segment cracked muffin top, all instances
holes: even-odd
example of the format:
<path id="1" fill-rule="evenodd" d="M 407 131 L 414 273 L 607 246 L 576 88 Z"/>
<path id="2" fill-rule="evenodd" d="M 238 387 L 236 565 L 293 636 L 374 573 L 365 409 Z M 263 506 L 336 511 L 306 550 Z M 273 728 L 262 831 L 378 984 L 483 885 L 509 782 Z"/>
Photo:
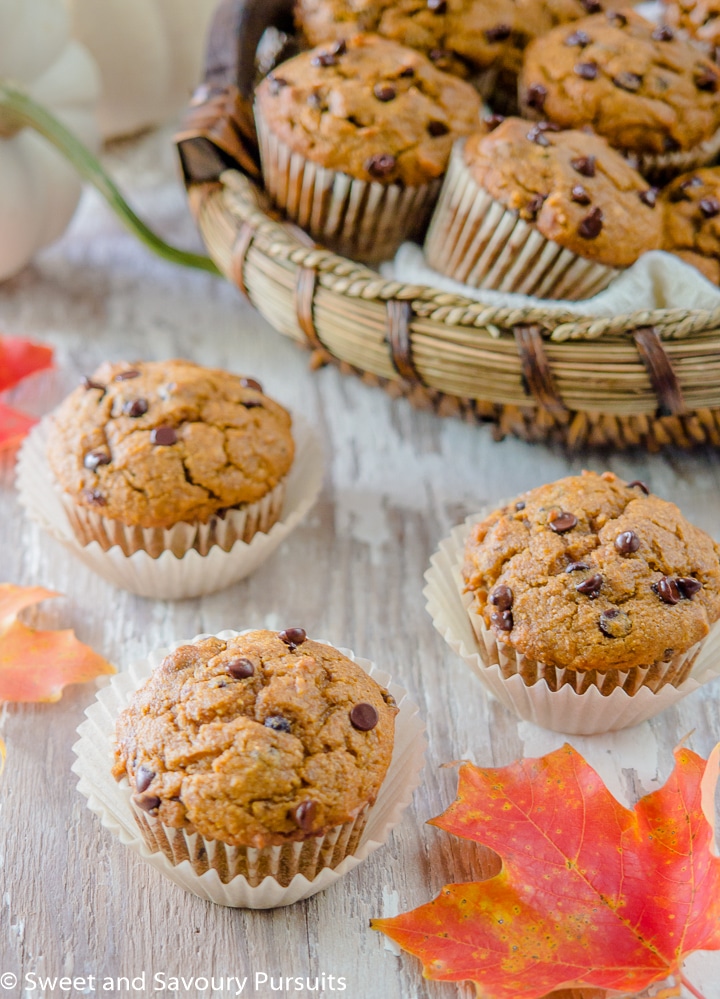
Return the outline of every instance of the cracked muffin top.
<path id="1" fill-rule="evenodd" d="M 661 239 L 661 211 L 655 208 L 655 192 L 635 169 L 601 137 L 576 130 L 557 131 L 544 122 L 534 123 L 518 118 L 507 118 L 486 135 L 474 134 L 465 141 L 464 162 L 476 183 L 507 208 L 518 213 L 525 221 L 532 222 L 543 236 L 583 257 L 611 267 L 629 267 L 643 252 L 659 248 Z"/>
<path id="2" fill-rule="evenodd" d="M 105 363 L 61 404 L 54 414 L 48 441 L 48 459 L 60 487 L 79 505 L 131 526 L 165 528 L 181 522 L 205 522 L 215 513 L 262 499 L 289 472 L 294 454 L 290 414 L 264 394 L 258 382 L 180 359 L 163 362 Z"/>
<path id="3" fill-rule="evenodd" d="M 648 666 L 684 652 L 707 635 L 710 625 L 720 617 L 720 548 L 706 533 L 687 522 L 675 505 L 650 494 L 641 482 L 625 483 L 612 474 L 584 473 L 530 490 L 471 529 L 466 545 L 463 575 L 467 591 L 474 595 L 473 608 L 499 641 L 535 661 L 580 672 Z"/>
<path id="4" fill-rule="evenodd" d="M 554 29 L 526 49 L 520 85 L 520 103 L 531 116 L 546 118 L 568 129 L 589 125 L 614 147 L 638 154 L 659 154 L 691 150 L 711 138 L 720 127 L 720 103 L 717 92 L 720 85 L 720 69 L 690 43 L 675 36 L 667 26 L 658 27 L 630 9 L 597 15 Z"/>
<path id="5" fill-rule="evenodd" d="M 678 178 L 664 190 L 662 195 L 665 225 L 663 249 L 673 253 L 695 267 L 713 283 L 720 285 L 720 168 L 707 168 L 697 170 Z"/>
<path id="6" fill-rule="evenodd" d="M 114 776 L 119 780 L 126 776 L 134 792 L 134 803 L 170 827 L 186 829 L 231 845 L 261 847 L 305 838 L 353 820 L 366 804 L 374 802 L 392 757 L 396 707 L 391 695 L 350 659 L 328 645 L 308 640 L 303 629 L 291 628 L 281 632 L 253 631 L 228 640 L 212 637 L 185 644 L 168 655 L 139 690 L 117 721 Z"/>
<path id="7" fill-rule="evenodd" d="M 445 171 L 454 139 L 480 127 L 481 100 L 471 85 L 437 69 L 423 55 L 411 49 L 371 35 L 358 35 L 346 41 L 308 51 L 280 65 L 259 85 L 256 95 L 257 113 L 275 137 L 312 162 L 360 180 L 417 187 L 441 176 Z"/>

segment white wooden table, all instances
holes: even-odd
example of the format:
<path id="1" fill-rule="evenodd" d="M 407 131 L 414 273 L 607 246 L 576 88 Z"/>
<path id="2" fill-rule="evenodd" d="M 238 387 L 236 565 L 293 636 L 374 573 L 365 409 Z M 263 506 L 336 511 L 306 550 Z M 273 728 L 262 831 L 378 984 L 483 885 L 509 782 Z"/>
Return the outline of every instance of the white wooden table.
<path id="1" fill-rule="evenodd" d="M 267 912 L 222 909 L 183 892 L 116 842 L 87 809 L 70 771 L 75 730 L 95 692 L 93 684 L 69 688 L 58 705 L 3 706 L 0 726 L 9 751 L 0 789 L 0 972 L 14 973 L 21 984 L 3 995 L 44 997 L 92 994 L 22 986 L 25 974 L 88 977 L 146 976 L 147 987 L 102 994 L 229 997 L 231 990 L 184 988 L 152 992 L 154 976 L 251 976 L 243 996 L 319 994 L 254 986 L 252 975 L 345 977 L 350 999 L 450 999 L 464 989 L 422 980 L 418 961 L 395 953 L 367 921 L 427 902 L 447 882 L 476 879 L 486 869 L 476 848 L 424 824 L 453 799 L 456 774 L 439 764 L 467 756 L 484 765 L 503 765 L 556 748 L 564 738 L 519 721 L 483 697 L 480 685 L 436 634 L 424 609 L 423 574 L 440 538 L 479 506 L 586 467 L 644 480 L 660 495 L 677 501 L 691 519 L 716 536 L 720 533 L 720 456 L 711 450 L 663 455 L 575 453 L 509 440 L 494 442 L 490 430 L 418 412 L 330 369 L 310 373 L 307 356 L 271 329 L 220 279 L 174 268 L 149 256 L 90 193 L 67 236 L 18 277 L 0 287 L 0 331 L 45 340 L 56 348 L 59 373 L 14 393 L 18 403 L 41 413 L 104 359 L 185 357 L 257 376 L 276 398 L 314 423 L 324 440 L 329 464 L 321 500 L 307 522 L 249 579 L 210 598 L 176 603 L 154 602 L 112 589 L 25 520 L 14 495 L 12 471 L 6 467 L 0 480 L 0 580 L 56 588 L 66 597 L 42 605 L 29 618 L 44 627 L 69 626 L 121 669 L 153 648 L 201 632 L 301 624 L 310 633 L 374 659 L 410 690 L 427 721 L 430 744 L 423 786 L 387 845 L 329 891 L 290 908 Z M 681 739 L 705 757 L 720 735 L 720 683 L 705 688 L 649 723 L 617 735 L 569 739 L 627 801 L 663 783 L 672 766 L 671 748 Z M 170 240 L 198 247 L 166 133 L 114 149 L 107 161 L 143 216 Z M 720 955 L 694 957 L 686 973 L 708 999 L 720 999 Z"/>

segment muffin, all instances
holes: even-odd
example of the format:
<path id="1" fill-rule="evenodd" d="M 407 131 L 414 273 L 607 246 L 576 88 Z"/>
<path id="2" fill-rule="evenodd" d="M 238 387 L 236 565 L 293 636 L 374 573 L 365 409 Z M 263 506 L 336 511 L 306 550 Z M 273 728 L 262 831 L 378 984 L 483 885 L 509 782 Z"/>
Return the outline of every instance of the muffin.
<path id="1" fill-rule="evenodd" d="M 476 525 L 467 537 L 462 577 L 471 601 L 470 614 L 488 664 L 499 663 L 505 677 L 519 675 L 528 687 L 543 678 L 552 691 L 569 684 L 578 693 L 594 685 L 606 695 L 619 686 L 632 695 L 645 685 L 656 691 L 666 684 L 679 686 L 689 674 L 701 645 L 720 616 L 720 548 L 707 534 L 687 522 L 675 505 L 652 495 L 641 482 L 624 483 L 612 474 L 583 473 L 531 490 Z"/>
<path id="2" fill-rule="evenodd" d="M 331 646 L 308 640 L 302 628 L 290 628 L 281 632 L 253 631 L 226 637 L 202 637 L 171 652 L 137 691 L 117 721 L 114 776 L 129 781 L 135 815 L 150 851 L 162 851 L 175 865 L 191 857 L 197 874 L 214 867 L 224 883 L 241 874 L 254 886 L 269 875 L 286 886 L 298 872 L 311 880 L 322 867 L 334 868 L 355 848 L 392 758 L 396 709 L 394 699 L 357 664 Z M 191 839 L 196 833 L 205 848 L 200 852 Z"/>
<path id="3" fill-rule="evenodd" d="M 665 226 L 663 248 L 697 268 L 701 273 L 716 285 L 720 285 L 720 168 L 705 168 L 678 178 L 663 191 L 662 197 Z"/>
<path id="4" fill-rule="evenodd" d="M 437 196 L 440 180 L 446 169 L 454 138 L 479 127 L 480 99 L 471 85 L 440 71 L 418 52 L 374 36 L 360 35 L 327 48 L 316 48 L 284 63 L 261 83 L 256 94 L 256 117 L 266 189 L 286 215 L 327 246 L 356 259 L 374 262 L 391 257 L 401 242 L 423 232 Z"/>
<path id="5" fill-rule="evenodd" d="M 661 178 L 710 162 L 720 147 L 720 101 L 717 93 L 720 80 L 720 69 L 690 43 L 675 36 L 668 27 L 654 25 L 630 9 L 605 15 L 601 13 L 552 31 L 526 49 L 520 83 L 520 105 L 530 117 L 547 119 L 567 129 L 590 125 L 613 146 L 635 161 L 643 174 Z"/>
<path id="6" fill-rule="evenodd" d="M 655 192 L 637 172 L 599 136 L 575 130 L 560 131 L 544 122 L 536 123 L 509 117 L 487 134 L 474 134 L 455 148 L 445 185 L 426 240 L 426 257 L 432 268 L 473 286 L 551 298 L 584 299 L 604 288 L 618 272 L 634 263 L 643 252 L 658 248 L 661 240 L 661 213 L 655 207 Z"/>
<path id="7" fill-rule="evenodd" d="M 663 22 L 671 27 L 686 33 L 688 37 L 703 47 L 708 56 L 718 61 L 717 55 L 720 48 L 720 0 L 664 0 L 662 7 Z"/>
<path id="8" fill-rule="evenodd" d="M 258 382 L 223 371 L 205 368 L 184 359 L 163 362 L 105 363 L 66 399 L 54 413 L 47 441 L 47 458 L 75 535 L 84 546 L 96 540 L 105 551 L 118 545 L 126 556 L 141 550 L 156 558 L 168 549 L 179 557 L 192 548 L 205 555 L 215 544 L 227 551 L 239 540 L 248 541 L 259 531 L 267 532 L 281 514 L 287 474 L 295 457 L 290 416 L 281 406 L 264 395 Z"/>

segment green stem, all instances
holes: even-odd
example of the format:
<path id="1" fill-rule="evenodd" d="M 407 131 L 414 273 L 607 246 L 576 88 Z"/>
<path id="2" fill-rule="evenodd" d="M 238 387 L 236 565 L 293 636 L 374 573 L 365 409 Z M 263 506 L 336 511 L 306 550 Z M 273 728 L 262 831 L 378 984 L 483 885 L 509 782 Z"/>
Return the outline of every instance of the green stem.
<path id="1" fill-rule="evenodd" d="M 166 243 L 158 236 L 134 213 L 95 156 L 56 118 L 45 108 L 33 100 L 28 94 L 5 81 L 0 81 L 0 136 L 13 134 L 23 128 L 31 128 L 46 139 L 72 164 L 83 179 L 97 190 L 126 227 L 157 255 L 176 264 L 219 274 L 217 267 L 209 257 L 181 250 Z"/>

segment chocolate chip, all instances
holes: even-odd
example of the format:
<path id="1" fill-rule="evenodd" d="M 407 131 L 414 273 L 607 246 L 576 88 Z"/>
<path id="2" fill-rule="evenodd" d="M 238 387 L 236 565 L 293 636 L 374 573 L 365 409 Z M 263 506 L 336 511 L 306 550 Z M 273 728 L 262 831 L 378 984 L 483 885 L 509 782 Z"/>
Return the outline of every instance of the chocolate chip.
<path id="1" fill-rule="evenodd" d="M 332 53 L 337 56 L 342 56 L 346 54 L 347 50 L 347 41 L 344 39 L 339 39 L 333 46 L 331 50 Z"/>
<path id="2" fill-rule="evenodd" d="M 438 120 L 434 120 L 429 123 L 427 127 L 428 133 L 433 137 L 439 137 L 447 135 L 450 130 L 449 126 L 445 123 Z"/>
<path id="3" fill-rule="evenodd" d="M 679 142 L 671 136 L 667 135 L 663 137 L 663 149 L 666 153 L 679 151 L 681 147 Z"/>
<path id="4" fill-rule="evenodd" d="M 646 190 L 638 192 L 638 196 L 642 203 L 651 208 L 655 207 L 657 202 L 658 188 L 652 187 Z"/>
<path id="5" fill-rule="evenodd" d="M 602 3 L 598 0 L 581 0 L 581 4 L 584 8 L 589 14 L 594 14 L 599 12 L 603 10 Z"/>
<path id="6" fill-rule="evenodd" d="M 589 156 L 585 157 L 581 157 L 571 160 L 571 165 L 577 172 L 586 177 L 594 177 L 596 173 L 596 158 L 593 156 Z"/>
<path id="7" fill-rule="evenodd" d="M 692 577 L 681 577 L 676 580 L 677 586 L 682 597 L 686 599 L 692 599 L 692 597 L 702 589 L 702 583 L 698 580 Z"/>
<path id="8" fill-rule="evenodd" d="M 155 445 L 171 446 L 176 443 L 178 439 L 176 429 L 168 425 L 164 425 L 154 429 L 151 433 L 151 443 Z"/>
<path id="9" fill-rule="evenodd" d="M 625 27 L 628 23 L 628 17 L 622 13 L 613 11 L 609 11 L 606 16 L 609 23 L 613 24 L 618 27 Z"/>
<path id="10" fill-rule="evenodd" d="M 448 61 L 452 58 L 452 53 L 445 49 L 439 48 L 433 48 L 428 54 L 429 59 L 437 64 L 439 64 Z"/>
<path id="11" fill-rule="evenodd" d="M 366 161 L 365 168 L 372 178 L 379 179 L 384 179 L 390 176 L 397 166 L 397 161 L 395 156 L 391 154 L 385 154 L 379 153 L 372 156 Z"/>
<path id="12" fill-rule="evenodd" d="M 107 500 L 103 494 L 98 490 L 84 489 L 81 494 L 82 497 L 86 503 L 92 506 L 96 506 L 103 507 L 107 505 Z"/>
<path id="13" fill-rule="evenodd" d="M 89 377 L 85 376 L 82 382 L 82 386 L 87 390 L 95 389 L 105 392 L 105 386 L 99 383 L 94 381 Z"/>
<path id="14" fill-rule="evenodd" d="M 291 732 L 291 725 L 288 719 L 280 715 L 274 715 L 266 718 L 263 725 L 275 731 L 287 733 Z"/>
<path id="15" fill-rule="evenodd" d="M 280 631 L 277 637 L 293 651 L 300 645 L 306 641 L 307 636 L 305 630 L 301 628 L 291 628 Z"/>
<path id="16" fill-rule="evenodd" d="M 156 774 L 148 768 L 141 764 L 135 775 L 135 783 L 137 792 L 142 793 L 147 790 L 147 789 L 154 779 Z"/>
<path id="17" fill-rule="evenodd" d="M 111 461 L 111 457 L 105 452 L 101 450 L 94 450 L 85 454 L 83 462 L 85 468 L 91 471 L 95 471 L 99 466 L 109 464 Z"/>
<path id="18" fill-rule="evenodd" d="M 635 480 L 627 484 L 627 488 L 638 488 L 646 495 L 650 495 L 650 490 L 647 485 L 643 482 L 639 480 Z"/>
<path id="19" fill-rule="evenodd" d="M 587 61 L 589 62 L 577 63 L 574 67 L 574 73 L 585 80 L 593 80 L 597 78 L 599 72 L 599 68 L 596 62 L 592 61 Z"/>
<path id="20" fill-rule="evenodd" d="M 315 109 L 320 109 L 323 105 L 323 99 L 322 95 L 318 92 L 313 91 L 307 96 L 306 102 L 309 106 Z"/>
<path id="21" fill-rule="evenodd" d="M 642 77 L 632 72 L 625 71 L 620 73 L 613 78 L 614 85 L 623 90 L 632 93 L 637 92 L 642 85 Z"/>
<path id="22" fill-rule="evenodd" d="M 704 186 L 701 178 L 696 175 L 694 175 L 676 184 L 668 196 L 671 203 L 675 203 L 692 200 L 687 192 L 692 188 Z"/>
<path id="23" fill-rule="evenodd" d="M 133 369 L 132 369 L 119 373 L 114 377 L 114 381 L 121 381 L 128 380 L 136 378 L 140 376 L 140 371 Z"/>
<path id="24" fill-rule="evenodd" d="M 572 513 L 565 511 L 561 511 L 553 518 L 548 521 L 548 525 L 555 533 L 562 534 L 572 529 L 577 525 L 578 521 L 577 517 Z"/>
<path id="25" fill-rule="evenodd" d="M 263 392 L 263 388 L 262 384 L 258 381 L 252 378 L 248 377 L 241 377 L 240 380 L 241 387 L 250 388 L 262 393 Z"/>
<path id="26" fill-rule="evenodd" d="M 718 80 L 718 75 L 709 67 L 700 66 L 696 70 L 694 78 L 696 88 L 702 91 L 714 92 L 717 88 Z"/>
<path id="27" fill-rule="evenodd" d="M 485 37 L 490 44 L 507 40 L 510 36 L 512 32 L 512 28 L 510 24 L 501 23 L 485 31 Z"/>
<path id="28" fill-rule="evenodd" d="M 670 605 L 676 604 L 681 600 L 681 595 L 676 580 L 671 577 L 664 576 L 650 588 L 666 603 Z"/>
<path id="29" fill-rule="evenodd" d="M 575 202 L 584 205 L 589 205 L 591 202 L 591 197 L 585 188 L 581 185 L 575 185 L 571 191 L 571 199 Z"/>
<path id="30" fill-rule="evenodd" d="M 526 98 L 526 102 L 529 107 L 539 111 L 543 110 L 548 93 L 547 88 L 540 84 L 533 84 L 528 87 Z"/>
<path id="31" fill-rule="evenodd" d="M 289 85 L 287 79 L 273 75 L 267 76 L 270 95 L 275 96 L 285 87 Z"/>
<path id="32" fill-rule="evenodd" d="M 415 74 L 415 69 L 411 66 L 404 66 L 400 71 L 398 75 L 402 78 L 412 78 Z"/>
<path id="33" fill-rule="evenodd" d="M 539 193 L 533 196 L 528 203 L 527 208 L 527 212 L 531 215 L 533 219 L 536 217 L 545 201 L 547 196 Z"/>
<path id="34" fill-rule="evenodd" d="M 247 400 L 241 403 L 244 408 L 249 409 L 260 408 L 264 408 L 263 403 L 258 400 Z"/>
<path id="35" fill-rule="evenodd" d="M 636 552 L 640 546 L 640 540 L 637 534 L 630 530 L 620 533 L 615 540 L 614 545 L 619 554 L 626 555 Z"/>
<path id="36" fill-rule="evenodd" d="M 328 51 L 323 51 L 316 54 L 311 60 L 311 64 L 316 67 L 325 68 L 331 67 L 337 64 L 337 59 L 336 55 Z"/>
<path id="37" fill-rule="evenodd" d="M 312 831 L 317 813 L 317 803 L 311 800 L 305 800 L 298 805 L 294 811 L 294 819 L 300 829 L 305 832 Z"/>
<path id="38" fill-rule="evenodd" d="M 720 201 L 716 198 L 710 197 L 701 200 L 698 206 L 704 217 L 709 219 L 717 216 L 720 212 Z"/>
<path id="39" fill-rule="evenodd" d="M 632 631 L 632 622 L 627 613 L 614 606 L 602 612 L 599 619 L 598 624 L 600 629 L 603 634 L 610 638 L 621 638 L 626 636 Z"/>
<path id="40" fill-rule="evenodd" d="M 140 794 L 135 794 L 132 799 L 135 805 L 141 809 L 151 814 L 157 811 L 161 804 L 161 799 L 156 796 Z"/>
<path id="41" fill-rule="evenodd" d="M 492 591 L 489 597 L 489 603 L 496 607 L 499 611 L 509 610 L 513 605 L 514 597 L 512 589 L 508 585 L 501 584 Z"/>
<path id="42" fill-rule="evenodd" d="M 492 613 L 490 619 L 492 624 L 500 631 L 509 632 L 512 630 L 514 624 L 512 612 L 511 610 L 504 610 Z"/>
<path id="43" fill-rule="evenodd" d="M 672 28 L 668 24 L 664 24 L 657 27 L 652 33 L 653 40 L 665 42 L 673 40 L 675 36 Z"/>
<path id="44" fill-rule="evenodd" d="M 149 407 L 147 400 L 141 398 L 140 398 L 126 402 L 123 407 L 123 412 L 130 417 L 135 418 L 142 416 L 147 412 Z"/>
<path id="45" fill-rule="evenodd" d="M 395 99 L 396 95 L 396 92 L 395 88 L 387 84 L 381 84 L 379 83 L 374 86 L 373 91 L 375 98 L 382 102 L 389 102 Z"/>
<path id="46" fill-rule="evenodd" d="M 497 114 L 491 114 L 483 117 L 483 122 L 487 127 L 489 131 L 492 131 L 500 125 L 505 120 L 505 116 Z"/>
<path id="47" fill-rule="evenodd" d="M 523 501 L 519 501 L 515 503 L 515 507 L 516 511 L 521 511 L 525 509 L 527 504 Z"/>
<path id="48" fill-rule="evenodd" d="M 603 584 L 603 577 L 599 574 L 595 574 L 576 585 L 575 589 L 579 593 L 593 599 L 598 596 Z"/>
<path id="49" fill-rule="evenodd" d="M 374 728 L 378 724 L 379 718 L 377 710 L 369 703 L 362 702 L 354 705 L 349 714 L 351 724 L 356 729 L 360 731 L 368 731 Z"/>
<path id="50" fill-rule="evenodd" d="M 596 239 L 602 230 L 604 217 L 601 209 L 596 207 L 582 220 L 578 226 L 578 234 L 585 239 Z"/>
<path id="51" fill-rule="evenodd" d="M 573 562 L 566 567 L 566 573 L 571 573 L 577 571 L 588 570 L 592 567 L 588 564 L 583 562 Z"/>
<path id="52" fill-rule="evenodd" d="M 539 127 L 541 123 L 537 123 L 531 127 L 527 134 L 527 138 L 531 141 L 541 146 L 547 147 L 551 144 L 546 134 L 546 130 Z"/>
<path id="53" fill-rule="evenodd" d="M 580 46 L 582 49 L 591 43 L 591 38 L 584 30 L 577 30 L 568 35 L 565 40 L 565 45 L 572 47 Z"/>
<path id="54" fill-rule="evenodd" d="M 250 659 L 244 657 L 240 657 L 231 660 L 226 663 L 226 669 L 229 675 L 236 679 L 244 679 L 253 676 L 255 671 L 254 665 Z"/>

